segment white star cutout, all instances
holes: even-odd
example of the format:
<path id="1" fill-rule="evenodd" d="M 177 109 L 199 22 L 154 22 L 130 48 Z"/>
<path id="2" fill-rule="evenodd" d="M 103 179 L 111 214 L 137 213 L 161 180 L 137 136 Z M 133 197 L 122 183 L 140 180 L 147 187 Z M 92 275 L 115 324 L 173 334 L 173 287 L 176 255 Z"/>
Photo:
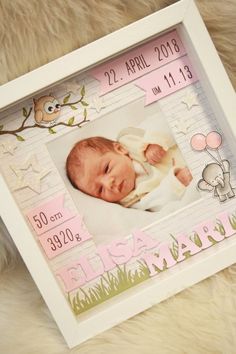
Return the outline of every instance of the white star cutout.
<path id="1" fill-rule="evenodd" d="M 97 113 L 99 113 L 102 109 L 106 107 L 106 104 L 105 106 L 103 98 L 98 97 L 100 96 L 95 95 L 94 97 L 93 95 L 91 106 L 90 104 L 90 108 L 96 110 Z"/>
<path id="2" fill-rule="evenodd" d="M 10 153 L 8 154 L 14 155 L 14 152 L 17 147 L 17 146 L 16 142 L 11 141 L 7 140 L 2 142 L 1 141 L 0 146 L 2 147 L 2 151 L 5 155 L 5 153 Z"/>
<path id="3" fill-rule="evenodd" d="M 178 118 L 175 125 L 174 126 L 176 130 L 177 133 L 181 133 L 185 135 L 189 132 L 188 131 L 192 124 L 193 123 L 191 119 L 182 118 Z"/>
<path id="4" fill-rule="evenodd" d="M 16 164 L 10 166 L 13 171 L 17 177 L 17 181 L 15 185 L 13 190 L 17 190 L 25 188 L 29 188 L 37 193 L 41 193 L 41 180 L 51 172 L 51 171 L 42 168 L 39 164 L 35 155 L 32 155 L 31 157 L 27 159 L 24 163 L 16 165 Z"/>
<path id="5" fill-rule="evenodd" d="M 192 110 L 190 109 L 194 106 L 198 106 L 199 105 L 198 100 L 198 94 L 193 93 L 189 92 L 188 92 L 182 100 L 182 103 L 185 104 L 188 110 Z"/>

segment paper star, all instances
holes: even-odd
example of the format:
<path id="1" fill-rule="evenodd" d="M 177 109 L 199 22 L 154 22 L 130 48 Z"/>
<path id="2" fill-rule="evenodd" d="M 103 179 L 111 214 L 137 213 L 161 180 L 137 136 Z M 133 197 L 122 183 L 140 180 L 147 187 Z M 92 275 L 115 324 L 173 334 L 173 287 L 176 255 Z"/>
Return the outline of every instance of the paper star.
<path id="1" fill-rule="evenodd" d="M 186 94 L 182 101 L 182 103 L 184 103 L 187 107 L 188 111 L 189 110 L 194 106 L 198 106 L 199 104 L 197 98 L 198 98 L 198 94 L 192 93 L 190 92 Z"/>
<path id="2" fill-rule="evenodd" d="M 8 141 L 4 141 L 0 143 L 0 144 L 2 147 L 3 153 L 8 153 L 12 155 L 14 155 L 14 152 L 17 147 L 17 144 L 15 142 L 7 140 Z"/>
<path id="3" fill-rule="evenodd" d="M 76 94 L 79 90 L 82 87 L 75 81 L 70 81 L 72 82 L 67 82 L 63 84 L 62 85 L 64 89 L 65 89 L 67 93 L 71 93 Z"/>
<path id="4" fill-rule="evenodd" d="M 17 190 L 25 188 L 29 188 L 37 193 L 41 193 L 41 180 L 51 172 L 47 169 L 43 169 L 39 164 L 35 155 L 33 155 L 22 164 L 15 165 L 11 165 L 11 168 L 17 177 L 17 181 L 15 185 L 13 190 Z"/>
<path id="5" fill-rule="evenodd" d="M 181 133 L 185 135 L 189 132 L 188 131 L 192 124 L 192 121 L 188 119 L 183 118 L 179 118 L 174 126 L 176 128 L 176 132 L 179 133 Z"/>
<path id="6" fill-rule="evenodd" d="M 23 164 L 20 165 L 22 166 L 16 165 L 11 165 L 11 167 L 15 173 L 18 177 L 22 177 L 23 176 L 23 172 L 21 171 L 25 171 L 31 167 L 33 172 L 39 173 L 41 171 L 41 167 L 39 164 L 35 155 L 31 155 Z"/>
<path id="7" fill-rule="evenodd" d="M 100 97 L 96 95 L 97 96 L 93 96 L 91 105 L 90 106 L 91 109 L 95 109 L 98 114 L 102 109 L 106 107 L 105 103 L 104 105 L 104 100 L 100 98 Z"/>

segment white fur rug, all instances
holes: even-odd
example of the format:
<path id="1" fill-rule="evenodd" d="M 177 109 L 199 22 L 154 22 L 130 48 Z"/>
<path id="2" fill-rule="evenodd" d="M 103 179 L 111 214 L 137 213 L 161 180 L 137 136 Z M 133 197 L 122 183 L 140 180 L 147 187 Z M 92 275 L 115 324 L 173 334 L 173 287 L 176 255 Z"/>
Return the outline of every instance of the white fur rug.
<path id="1" fill-rule="evenodd" d="M 167 300 L 145 312 L 71 350 L 71 353 L 92 354 L 122 353 L 135 354 L 236 354 L 236 265 L 231 267 Z M 138 19 L 174 1 L 154 0 L 47 0 L 0 0 L 0 82 L 3 83 L 58 57 L 101 36 Z M 0 354 L 57 354 L 70 352 L 66 345 L 29 274 L 4 228 L 0 223 Z M 198 5 L 217 48 L 234 85 L 236 88 L 236 0 L 198 0 Z"/>

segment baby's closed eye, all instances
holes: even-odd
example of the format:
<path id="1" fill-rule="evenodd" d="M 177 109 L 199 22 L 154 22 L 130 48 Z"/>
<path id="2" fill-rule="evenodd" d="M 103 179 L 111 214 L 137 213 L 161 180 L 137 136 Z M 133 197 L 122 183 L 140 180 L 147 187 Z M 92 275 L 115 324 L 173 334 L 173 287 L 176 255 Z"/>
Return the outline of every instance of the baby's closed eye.
<path id="1" fill-rule="evenodd" d="M 108 173 L 109 171 L 109 164 L 108 162 L 105 166 L 104 171 L 104 173 Z"/>

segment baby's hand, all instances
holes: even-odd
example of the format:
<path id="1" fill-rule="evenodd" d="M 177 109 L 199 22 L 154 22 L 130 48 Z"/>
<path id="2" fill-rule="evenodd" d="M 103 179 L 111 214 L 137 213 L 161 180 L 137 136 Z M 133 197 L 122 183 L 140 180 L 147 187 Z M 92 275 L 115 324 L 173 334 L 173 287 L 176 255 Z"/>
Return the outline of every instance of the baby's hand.
<path id="1" fill-rule="evenodd" d="M 165 156 L 166 152 L 160 145 L 156 144 L 149 144 L 146 149 L 144 153 L 147 160 L 151 165 L 154 165 L 160 162 L 164 156 Z"/>
<path id="2" fill-rule="evenodd" d="M 182 168 L 179 168 L 175 173 L 176 178 L 185 186 L 187 187 L 190 183 L 192 180 L 192 176 L 188 168 L 186 167 Z"/>

